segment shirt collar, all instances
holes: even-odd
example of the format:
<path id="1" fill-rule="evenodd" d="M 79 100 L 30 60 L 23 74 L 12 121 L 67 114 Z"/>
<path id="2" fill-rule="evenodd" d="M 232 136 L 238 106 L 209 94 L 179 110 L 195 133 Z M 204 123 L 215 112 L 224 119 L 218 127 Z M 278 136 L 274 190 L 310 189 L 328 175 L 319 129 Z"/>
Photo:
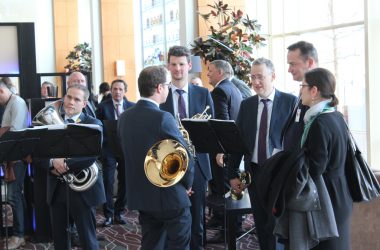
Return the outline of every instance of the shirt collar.
<path id="1" fill-rule="evenodd" d="M 140 97 L 140 100 L 147 101 L 153 103 L 158 107 L 159 107 L 159 104 L 153 100 L 149 98 L 144 97 Z"/>
<path id="2" fill-rule="evenodd" d="M 264 99 L 271 100 L 269 101 L 273 102 L 275 95 L 275 90 L 274 87 L 271 93 L 267 98 L 263 98 L 259 96 L 258 95 L 259 99 L 259 104 L 262 99 Z"/>
<path id="3" fill-rule="evenodd" d="M 76 123 L 81 114 L 80 112 L 79 114 L 75 115 L 71 117 L 70 117 L 66 115 L 65 116 L 65 120 L 70 119 L 74 120 L 75 124 Z"/>
<path id="4" fill-rule="evenodd" d="M 184 87 L 181 89 L 184 90 L 187 95 L 189 91 L 188 90 L 189 86 L 187 82 Z M 177 89 L 180 89 L 178 88 L 173 84 L 171 84 L 172 93 L 175 93 Z"/>

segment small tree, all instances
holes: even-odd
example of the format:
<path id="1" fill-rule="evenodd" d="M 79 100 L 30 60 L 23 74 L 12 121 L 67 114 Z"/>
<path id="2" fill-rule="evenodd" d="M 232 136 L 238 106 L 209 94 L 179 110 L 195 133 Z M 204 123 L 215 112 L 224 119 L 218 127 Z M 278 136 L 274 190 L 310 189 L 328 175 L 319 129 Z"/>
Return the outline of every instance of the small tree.
<path id="1" fill-rule="evenodd" d="M 70 51 L 68 56 L 65 58 L 70 62 L 63 68 L 68 69 L 69 72 L 78 71 L 87 72 L 91 72 L 92 66 L 92 61 L 91 52 L 92 52 L 91 48 L 88 43 L 84 42 L 84 43 L 77 44 L 74 48 L 74 50 Z"/>
<path id="2" fill-rule="evenodd" d="M 256 47 L 264 46 L 265 39 L 258 34 L 261 25 L 257 24 L 257 20 L 251 20 L 247 14 L 244 18 L 242 10 L 232 11 L 223 1 L 219 1 L 213 5 L 206 5 L 212 8 L 209 13 L 205 14 L 198 13 L 206 23 L 210 23 L 210 18 L 215 19 L 217 27 L 211 26 L 209 28 L 210 33 L 205 40 L 201 37 L 195 40 L 194 39 L 194 44 L 191 44 L 193 54 L 201 57 L 205 63 L 218 59 L 226 60 L 232 65 L 235 75 L 240 79 L 248 83 L 249 81 L 250 70 L 251 64 L 254 59 L 252 56 L 253 48 Z"/>

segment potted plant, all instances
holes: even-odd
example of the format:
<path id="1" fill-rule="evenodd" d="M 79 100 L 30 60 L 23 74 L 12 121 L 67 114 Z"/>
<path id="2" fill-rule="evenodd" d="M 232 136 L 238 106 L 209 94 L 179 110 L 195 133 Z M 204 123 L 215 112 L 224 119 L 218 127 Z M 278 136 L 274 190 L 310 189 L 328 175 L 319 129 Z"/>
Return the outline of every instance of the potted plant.
<path id="1" fill-rule="evenodd" d="M 225 60 L 229 62 L 233 68 L 235 75 L 240 79 L 247 83 L 249 79 L 251 64 L 254 59 L 252 55 L 253 49 L 255 47 L 265 46 L 264 45 L 265 38 L 259 35 L 260 26 L 256 20 L 250 19 L 248 15 L 244 16 L 243 11 L 240 10 L 234 11 L 229 8 L 228 4 L 224 4 L 222 0 L 214 3 L 214 5 L 208 5 L 212 10 L 208 13 L 204 14 L 198 13 L 206 23 L 211 23 L 209 19 L 214 19 L 215 26 L 209 26 L 210 35 L 195 39 L 191 45 L 193 54 L 201 57 L 205 63 L 218 59 Z"/>
<path id="2" fill-rule="evenodd" d="M 74 50 L 70 51 L 68 56 L 66 58 L 69 62 L 64 68 L 69 72 L 77 71 L 86 72 L 91 72 L 92 67 L 91 48 L 88 43 L 84 42 L 85 43 L 80 43 L 75 46 Z"/>

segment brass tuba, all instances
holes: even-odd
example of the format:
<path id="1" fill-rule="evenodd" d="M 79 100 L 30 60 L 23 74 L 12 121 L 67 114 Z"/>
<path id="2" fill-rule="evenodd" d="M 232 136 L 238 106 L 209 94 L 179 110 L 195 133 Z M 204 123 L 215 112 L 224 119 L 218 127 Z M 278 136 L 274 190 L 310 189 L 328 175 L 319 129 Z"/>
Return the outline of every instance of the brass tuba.
<path id="1" fill-rule="evenodd" d="M 68 184 L 71 189 L 79 192 L 84 191 L 88 189 L 94 185 L 98 179 L 99 169 L 97 162 L 88 167 L 84 169 L 77 173 L 68 173 L 62 176 L 62 177 Z M 60 109 L 63 104 L 63 100 L 61 99 L 50 104 L 39 111 L 32 121 L 32 124 L 36 126 L 47 125 L 55 125 L 64 124 L 64 120 L 62 118 L 60 114 Z"/>
<path id="2" fill-rule="evenodd" d="M 156 143 L 149 149 L 144 162 L 144 171 L 149 181 L 153 184 L 159 187 L 169 187 L 174 185 L 180 181 L 187 171 L 189 160 L 189 156 L 185 147 L 178 141 L 171 139 L 165 139 Z M 183 126 L 178 116 L 179 129 L 189 149 L 190 154 L 195 158 L 195 149 L 190 139 L 188 132 Z M 207 106 L 202 113 L 194 115 L 191 119 L 208 119 L 212 117 L 205 112 L 211 107 Z"/>
<path id="3" fill-rule="evenodd" d="M 182 144 L 175 140 L 170 139 L 166 139 L 160 141 L 155 144 L 149 149 L 144 162 L 144 167 L 145 173 L 149 181 L 153 184 L 159 187 L 169 187 L 174 185 L 182 179 L 185 174 L 187 170 L 189 161 L 189 157 L 186 148 Z"/>

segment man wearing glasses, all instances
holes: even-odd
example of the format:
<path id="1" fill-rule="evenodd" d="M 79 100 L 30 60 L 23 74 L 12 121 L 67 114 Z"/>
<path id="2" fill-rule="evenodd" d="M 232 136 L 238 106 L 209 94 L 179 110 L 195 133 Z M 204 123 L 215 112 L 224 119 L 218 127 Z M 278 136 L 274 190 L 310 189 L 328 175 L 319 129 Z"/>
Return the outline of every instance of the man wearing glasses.
<path id="1" fill-rule="evenodd" d="M 259 187 L 256 186 L 258 176 L 262 170 L 262 166 L 265 160 L 271 156 L 275 149 L 281 149 L 281 132 L 293 109 L 296 104 L 297 99 L 295 96 L 279 91 L 274 88 L 275 72 L 273 64 L 269 59 L 259 58 L 253 62 L 251 70 L 251 83 L 256 95 L 243 100 L 241 104 L 236 123 L 243 139 L 248 148 L 248 153 L 244 155 L 244 160 L 245 170 L 249 172 L 253 178 L 252 183 L 248 188 L 259 240 L 260 248 L 270 250 L 280 249 L 273 234 L 274 225 L 274 219 L 266 213 L 263 207 L 258 201 Z M 240 192 L 246 188 L 237 177 L 239 172 L 239 167 L 242 155 L 232 155 L 230 161 L 229 175 L 231 187 L 236 191 Z"/>

